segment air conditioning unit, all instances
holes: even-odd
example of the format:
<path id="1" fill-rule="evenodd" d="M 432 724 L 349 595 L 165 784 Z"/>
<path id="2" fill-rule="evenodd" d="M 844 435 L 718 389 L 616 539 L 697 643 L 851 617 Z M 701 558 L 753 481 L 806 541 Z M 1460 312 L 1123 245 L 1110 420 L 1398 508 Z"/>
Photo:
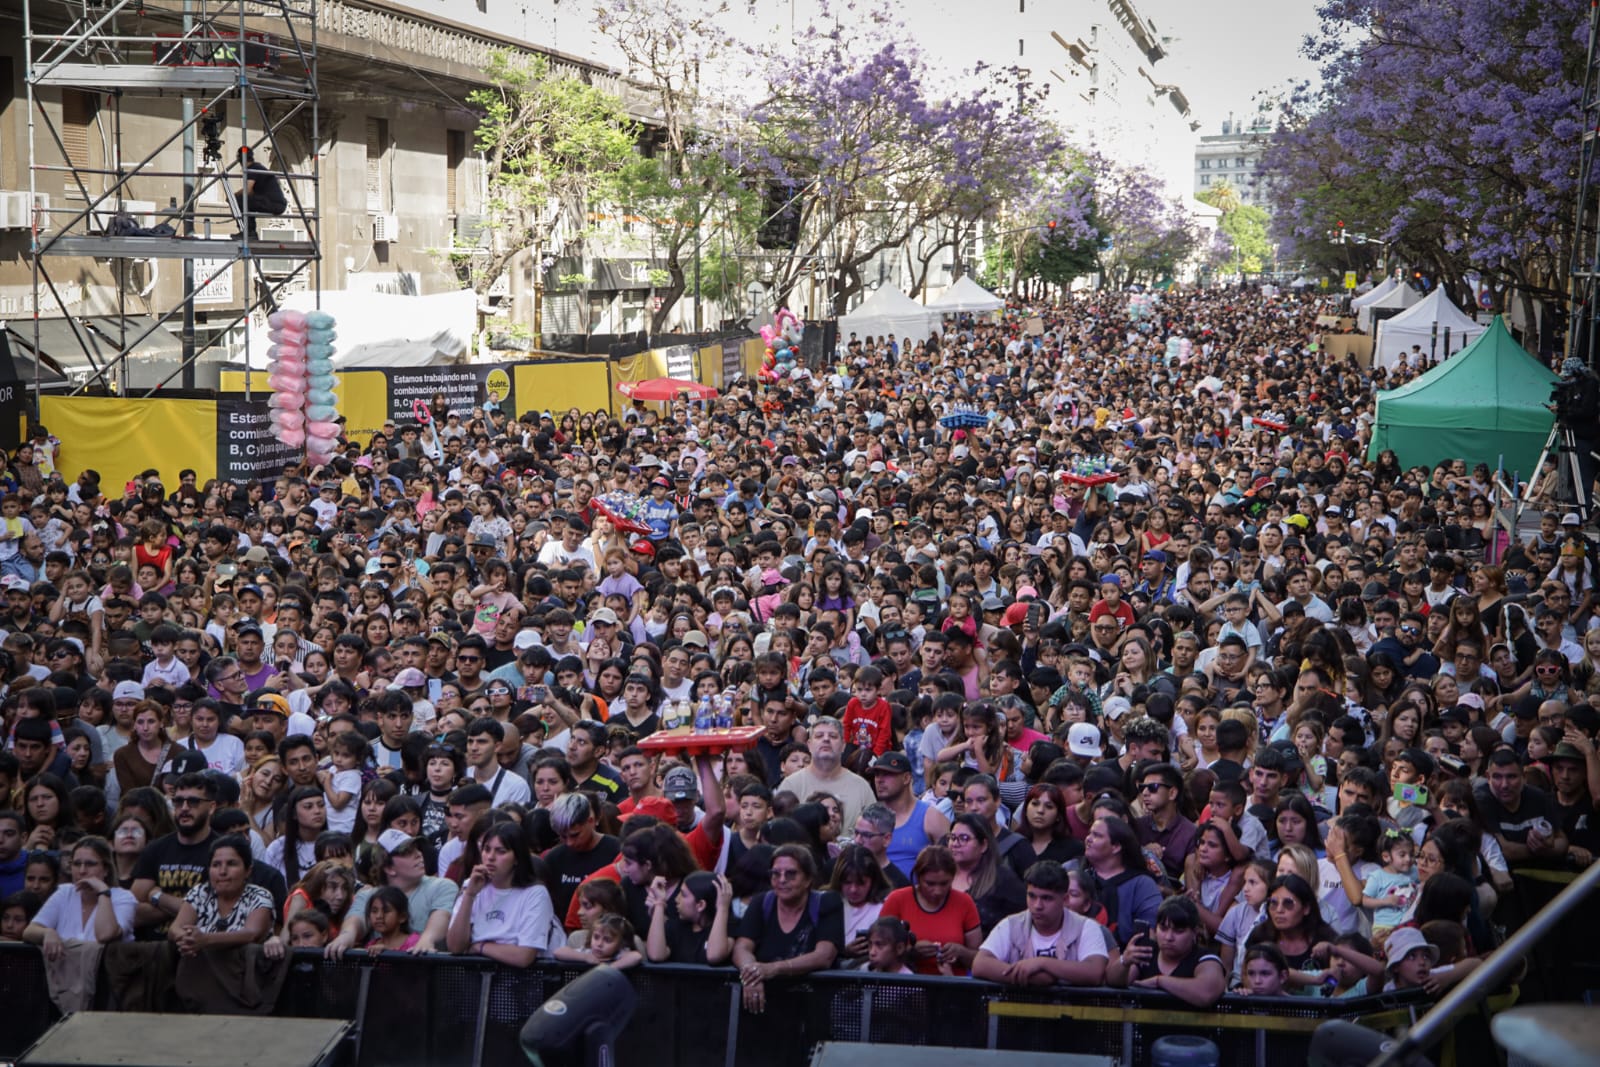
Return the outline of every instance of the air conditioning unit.
<path id="1" fill-rule="evenodd" d="M 307 239 L 305 233 L 297 228 L 289 227 L 270 227 L 263 225 L 258 228 L 257 240 L 264 244 L 275 243 L 303 242 Z M 261 274 L 266 277 L 284 277 L 294 274 L 304 263 L 302 259 L 280 258 L 262 258 L 258 261 Z"/>
<path id="2" fill-rule="evenodd" d="M 33 195 L 25 191 L 0 190 L 0 230 L 30 230 L 35 222 L 33 207 L 36 198 L 40 209 L 37 221 L 41 232 L 51 229 L 49 214 L 50 196 L 42 193 Z"/>
<path id="3" fill-rule="evenodd" d="M 27 192 L 0 191 L 0 230 L 28 229 L 30 225 L 29 198 Z"/>
<path id="4" fill-rule="evenodd" d="M 399 227 L 397 215 L 390 213 L 376 213 L 371 215 L 372 243 L 377 244 L 385 244 L 397 241 L 399 236 Z"/>

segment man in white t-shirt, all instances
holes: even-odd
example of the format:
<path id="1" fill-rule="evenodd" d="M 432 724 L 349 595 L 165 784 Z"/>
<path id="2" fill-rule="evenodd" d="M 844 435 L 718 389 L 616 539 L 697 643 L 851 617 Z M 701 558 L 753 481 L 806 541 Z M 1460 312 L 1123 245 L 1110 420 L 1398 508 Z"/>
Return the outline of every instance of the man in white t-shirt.
<path id="1" fill-rule="evenodd" d="M 492 793 L 492 807 L 499 807 L 509 803 L 525 804 L 532 798 L 527 779 L 500 766 L 496 755 L 498 746 L 505 740 L 505 726 L 497 720 L 480 717 L 469 726 L 466 747 L 467 772 L 468 780 L 484 786 Z"/>
<path id="2" fill-rule="evenodd" d="M 1106 931 L 1100 924 L 1065 908 L 1069 877 L 1059 863 L 1046 860 L 1035 863 L 1026 873 L 1027 910 L 1003 919 L 985 939 L 971 968 L 972 977 L 1007 984 L 1048 986 L 1058 983 L 1087 986 L 1103 985 L 1108 956 Z"/>

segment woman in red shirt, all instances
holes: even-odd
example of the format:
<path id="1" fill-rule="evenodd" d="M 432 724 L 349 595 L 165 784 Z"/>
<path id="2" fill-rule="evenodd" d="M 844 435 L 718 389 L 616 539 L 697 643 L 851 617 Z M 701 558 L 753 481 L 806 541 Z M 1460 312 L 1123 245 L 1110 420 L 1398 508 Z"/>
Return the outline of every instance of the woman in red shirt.
<path id="1" fill-rule="evenodd" d="M 951 889 L 957 869 L 954 858 L 946 847 L 930 844 L 918 854 L 912 873 L 913 886 L 892 891 L 883 904 L 881 915 L 901 918 L 907 923 L 915 939 L 914 958 L 916 972 L 924 974 L 966 975 L 982 942 L 980 918 L 975 903 L 967 893 Z"/>

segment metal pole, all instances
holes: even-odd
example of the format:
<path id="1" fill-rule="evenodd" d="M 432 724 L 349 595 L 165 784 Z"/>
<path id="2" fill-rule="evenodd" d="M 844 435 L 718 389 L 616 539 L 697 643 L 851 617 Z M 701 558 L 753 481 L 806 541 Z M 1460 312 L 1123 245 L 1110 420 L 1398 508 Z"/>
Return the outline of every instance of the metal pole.
<path id="1" fill-rule="evenodd" d="M 695 203 L 695 227 L 694 286 L 695 290 L 694 303 L 694 331 L 698 334 L 702 329 L 701 263 L 701 250 L 703 233 L 700 200 L 697 196 Z"/>
<path id="2" fill-rule="evenodd" d="M 1452 1029 L 1454 1017 L 1483 999 L 1521 965 L 1540 941 L 1548 935 L 1600 885 L 1600 863 L 1592 865 L 1520 928 L 1473 973 L 1449 992 L 1399 1041 L 1392 1044 L 1370 1063 L 1368 1067 L 1391 1067 L 1410 1055 L 1433 1045 Z"/>
<path id="3" fill-rule="evenodd" d="M 194 230 L 193 202 L 196 190 L 194 176 L 196 167 L 194 126 L 195 118 L 194 98 L 186 94 L 182 99 L 181 120 L 183 124 L 182 155 L 183 184 L 182 231 L 185 237 L 192 237 Z M 195 386 L 194 360 L 195 347 L 194 260 L 188 256 L 182 260 L 183 316 L 180 338 L 182 366 L 181 388 L 192 390 Z M 184 0 L 182 26 L 183 38 L 187 41 L 193 30 L 193 0 Z"/>

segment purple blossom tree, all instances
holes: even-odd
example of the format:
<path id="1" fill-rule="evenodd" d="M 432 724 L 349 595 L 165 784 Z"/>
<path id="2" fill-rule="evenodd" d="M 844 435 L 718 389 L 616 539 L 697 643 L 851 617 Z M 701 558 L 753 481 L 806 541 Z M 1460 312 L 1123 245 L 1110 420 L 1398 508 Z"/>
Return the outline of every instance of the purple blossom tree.
<path id="1" fill-rule="evenodd" d="M 1036 116 L 1037 92 L 1011 71 L 987 70 L 977 88 L 944 97 L 929 92 L 921 59 L 885 4 L 873 9 L 846 2 L 835 11 L 825 4 L 818 20 L 760 57 L 768 95 L 752 110 L 753 144 L 740 146 L 746 165 L 763 176 L 799 188 L 800 240 L 794 249 L 780 253 L 774 268 L 774 297 L 781 303 L 808 272 L 827 277 L 833 311 L 843 314 L 851 297 L 863 290 L 863 267 L 882 253 L 903 248 L 913 236 L 937 231 L 932 248 L 922 248 L 923 265 L 983 220 L 996 217 L 1007 199 L 1023 189 L 1038 161 L 1054 151 L 1058 136 Z"/>
<path id="2" fill-rule="evenodd" d="M 1310 254 L 1337 221 L 1382 238 L 1404 259 L 1441 279 L 1465 296 L 1469 271 L 1518 291 L 1531 313 L 1533 299 L 1560 299 L 1565 289 L 1572 245 L 1581 120 L 1580 101 L 1587 42 L 1588 0 L 1323 0 L 1321 31 L 1305 43 L 1306 55 L 1321 62 L 1323 85 L 1317 92 L 1305 87 L 1291 97 L 1262 167 L 1281 237 L 1295 237 Z"/>

